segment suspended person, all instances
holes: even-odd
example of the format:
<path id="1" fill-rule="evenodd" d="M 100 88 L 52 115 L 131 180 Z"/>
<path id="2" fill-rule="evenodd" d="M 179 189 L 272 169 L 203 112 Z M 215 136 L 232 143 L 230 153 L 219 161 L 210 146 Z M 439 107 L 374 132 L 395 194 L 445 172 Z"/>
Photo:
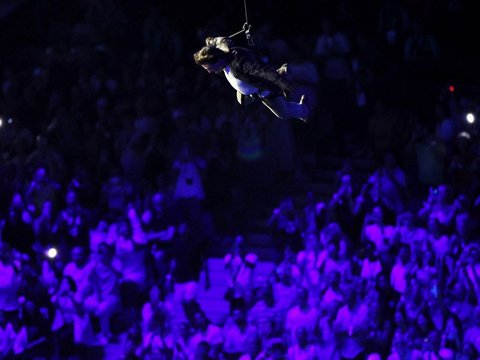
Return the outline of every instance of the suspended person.
<path id="1" fill-rule="evenodd" d="M 220 37 L 210 37 L 206 39 L 206 45 L 194 54 L 194 60 L 196 64 L 201 66 L 210 73 L 223 73 L 230 84 L 237 92 L 237 99 L 241 105 L 247 97 L 261 101 L 276 117 L 282 119 L 297 118 L 308 123 L 312 112 L 305 95 L 302 95 L 299 102 L 289 101 L 288 96 L 297 89 L 297 85 L 286 78 L 286 65 L 277 70 L 257 57 L 253 51 L 247 48 L 233 46 L 230 38 Z"/>

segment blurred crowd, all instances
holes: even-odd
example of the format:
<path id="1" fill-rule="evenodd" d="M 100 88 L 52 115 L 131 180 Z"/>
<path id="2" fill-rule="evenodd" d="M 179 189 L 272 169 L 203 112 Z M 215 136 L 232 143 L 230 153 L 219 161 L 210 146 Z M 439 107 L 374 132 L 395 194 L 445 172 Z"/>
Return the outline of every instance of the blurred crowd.
<path id="1" fill-rule="evenodd" d="M 34 33 L 46 33 L 41 15 L 31 22 L 32 42 L 21 40 L 0 62 L 0 346 L 0 359 L 54 359 L 103 358 L 106 345 L 117 344 L 124 359 L 476 359 L 480 357 L 480 312 L 479 181 L 480 159 L 475 92 L 450 78 L 458 69 L 453 52 L 462 50 L 441 25 L 446 18 L 462 37 L 462 17 L 468 9 L 466 1 L 452 0 L 435 3 L 388 0 L 380 2 L 322 1 L 322 12 L 313 23 L 293 29 L 281 25 L 286 14 L 269 2 L 252 13 L 252 19 L 263 19 L 254 31 L 255 48 L 273 64 L 288 62 L 288 76 L 301 86 L 296 97 L 306 92 L 316 112 L 310 124 L 276 119 L 260 106 L 236 104 L 235 95 L 222 80 L 195 67 L 192 56 L 207 36 L 232 34 L 230 9 L 223 18 L 207 14 L 197 29 L 188 28 L 163 5 L 144 6 L 144 11 L 131 11 L 134 6 L 108 0 L 76 1 L 68 5 L 39 0 L 31 10 L 52 18 L 47 36 L 39 40 Z M 325 155 L 346 159 L 336 178 L 335 192 L 323 195 L 304 189 L 302 200 L 286 195 L 265 222 L 276 254 L 274 272 L 260 282 L 255 270 L 261 256 L 249 250 L 248 218 L 267 203 L 276 184 L 283 183 L 287 189 L 314 181 Z M 229 280 L 222 299 L 229 302 L 230 312 L 221 323 L 212 323 L 197 300 L 199 286 L 208 286 L 207 258 L 227 241 L 228 250 L 221 254 Z M 376 168 L 365 175 L 354 165 L 359 158 L 373 160 Z M 259 10 L 278 13 L 278 18 L 267 24 Z M 174 304 L 182 303 L 185 321 L 179 322 Z M 10 33 L 0 44 L 15 44 L 15 36 Z"/>

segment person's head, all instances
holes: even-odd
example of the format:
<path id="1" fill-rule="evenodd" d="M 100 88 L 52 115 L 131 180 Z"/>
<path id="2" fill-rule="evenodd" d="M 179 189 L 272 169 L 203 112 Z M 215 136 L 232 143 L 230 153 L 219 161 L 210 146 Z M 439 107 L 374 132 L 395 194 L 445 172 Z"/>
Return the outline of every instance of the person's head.
<path id="1" fill-rule="evenodd" d="M 467 292 L 465 286 L 460 282 L 456 282 L 451 291 L 451 294 L 454 301 L 463 301 L 465 298 Z"/>
<path id="2" fill-rule="evenodd" d="M 450 186 L 445 184 L 442 184 L 438 186 L 438 199 L 439 203 L 444 204 L 451 202 L 452 190 Z"/>
<path id="3" fill-rule="evenodd" d="M 394 315 L 394 317 L 395 325 L 399 328 L 405 328 L 405 327 L 407 324 L 407 320 L 405 315 L 401 310 L 397 310 Z"/>
<path id="4" fill-rule="evenodd" d="M 463 346 L 462 353 L 462 355 L 464 355 L 469 359 L 475 359 L 478 357 L 479 353 L 476 349 L 474 344 L 470 342 L 465 342 Z"/>
<path id="5" fill-rule="evenodd" d="M 37 168 L 34 174 L 33 180 L 37 182 L 38 183 L 42 183 L 46 181 L 48 176 L 47 171 L 45 167 L 40 167 L 38 168 Z"/>
<path id="6" fill-rule="evenodd" d="M 473 246 L 469 249 L 468 256 L 468 257 L 470 264 L 477 264 L 480 260 L 480 251 L 478 247 L 474 246 Z"/>
<path id="7" fill-rule="evenodd" d="M 382 207 L 378 206 L 375 206 L 372 210 L 370 215 L 370 219 L 375 223 L 380 224 L 383 222 L 383 211 Z"/>
<path id="8" fill-rule="evenodd" d="M 227 66 L 228 62 L 228 54 L 214 46 L 204 46 L 198 51 L 193 55 L 195 63 L 201 66 L 210 73 L 214 72 L 218 72 L 222 70 Z"/>
<path id="9" fill-rule="evenodd" d="M 85 263 L 86 265 L 87 259 L 86 252 L 84 248 L 80 246 L 76 246 L 72 249 L 71 254 L 71 258 L 74 263 L 78 266 L 83 266 Z"/>
<path id="10" fill-rule="evenodd" d="M 44 202 L 42 206 L 42 213 L 41 211 L 42 216 L 47 217 L 51 217 L 53 214 L 53 205 L 51 201 L 48 200 Z"/>
<path id="11" fill-rule="evenodd" d="M 397 218 L 397 222 L 398 226 L 408 228 L 412 228 L 414 224 L 414 221 L 412 213 L 408 212 L 404 212 L 404 213 L 399 214 Z"/>
<path id="12" fill-rule="evenodd" d="M 132 235 L 132 230 L 130 222 L 125 218 L 121 218 L 116 224 L 116 231 L 118 236 L 123 238 L 126 239 L 130 239 Z"/>
<path id="13" fill-rule="evenodd" d="M 262 317 L 257 320 L 257 332 L 259 336 L 263 339 L 265 339 L 269 338 L 272 334 L 274 330 L 274 324 L 272 319 Z"/>
<path id="14" fill-rule="evenodd" d="M 196 348 L 194 355 L 194 359 L 197 360 L 201 360 L 208 359 L 209 357 L 210 348 L 210 344 L 206 341 L 203 341 L 199 342 Z"/>
<path id="15" fill-rule="evenodd" d="M 328 284 L 332 287 L 338 287 L 340 284 L 341 277 L 340 272 L 336 270 L 333 270 L 328 273 L 327 278 Z"/>
<path id="16" fill-rule="evenodd" d="M 427 314 L 425 311 L 421 311 L 418 315 L 416 324 L 417 323 L 419 328 L 421 332 L 425 333 L 429 333 L 433 328 L 433 324 L 431 319 Z"/>
<path id="17" fill-rule="evenodd" d="M 297 301 L 300 307 L 307 307 L 308 305 L 308 303 L 309 293 L 307 289 L 302 287 L 297 290 Z"/>
<path id="18" fill-rule="evenodd" d="M 352 178 L 350 174 L 346 173 L 347 174 L 343 174 L 340 179 L 341 186 L 343 186 L 347 187 L 352 185 Z"/>
<path id="19" fill-rule="evenodd" d="M 269 306 L 273 306 L 274 304 L 274 300 L 273 291 L 271 286 L 270 283 L 265 281 L 265 282 L 261 284 L 258 290 L 258 295 L 257 297 L 259 301 L 263 301 L 265 303 Z"/>
<path id="20" fill-rule="evenodd" d="M 471 227 L 470 216 L 466 213 L 462 213 L 458 215 L 457 215 L 455 219 L 455 230 L 457 234 L 463 237 L 465 237 L 469 235 Z"/>
<path id="21" fill-rule="evenodd" d="M 208 320 L 204 313 L 200 311 L 199 311 L 195 313 L 194 318 L 194 322 L 196 329 L 201 330 L 199 331 L 204 331 L 208 326 L 209 321 Z"/>
<path id="22" fill-rule="evenodd" d="M 474 323 L 476 327 L 480 327 L 480 306 L 478 306 L 475 308 L 474 315 Z"/>
<path id="23" fill-rule="evenodd" d="M 74 280 L 69 276 L 63 276 L 59 286 L 59 292 L 64 293 L 76 292 L 77 288 Z"/>
<path id="24" fill-rule="evenodd" d="M 308 232 L 305 236 L 305 246 L 306 250 L 308 250 L 312 251 L 316 249 L 318 244 L 318 237 L 316 233 L 312 231 L 313 232 Z"/>
<path id="25" fill-rule="evenodd" d="M 285 346 L 282 341 L 276 340 L 274 341 L 268 346 L 267 351 L 268 355 L 267 355 L 269 359 L 276 360 L 280 360 L 285 358 L 284 354 L 286 349 L 285 350 Z"/>
<path id="26" fill-rule="evenodd" d="M 423 265 L 423 266 L 427 266 L 432 267 L 435 265 L 435 259 L 436 261 L 435 253 L 430 249 L 426 249 L 424 253 L 424 255 L 419 257 L 420 258 Z"/>
<path id="27" fill-rule="evenodd" d="M 151 200 L 152 205 L 152 209 L 157 212 L 161 212 L 163 210 L 164 204 L 164 196 L 161 192 L 157 192 L 153 194 Z"/>
<path id="28" fill-rule="evenodd" d="M 0 241 L 0 261 L 4 263 L 5 264 L 11 264 L 12 262 L 11 251 L 7 243 L 3 242 Z"/>
<path id="29" fill-rule="evenodd" d="M 403 245 L 402 247 L 401 245 L 398 255 L 398 257 L 403 264 L 407 264 L 410 259 L 410 248 L 407 246 L 409 245 Z"/>
<path id="30" fill-rule="evenodd" d="M 113 258 L 114 254 L 114 248 L 105 242 L 101 242 L 98 246 L 98 251 L 97 249 L 99 260 L 99 261 L 105 264 L 110 264 Z"/>
<path id="31" fill-rule="evenodd" d="M 442 228 L 441 224 L 439 220 L 436 216 L 432 215 L 430 215 L 428 221 L 428 231 L 433 234 L 439 234 L 442 232 Z"/>
<path id="32" fill-rule="evenodd" d="M 327 251 L 329 258 L 334 259 L 335 259 L 338 257 L 339 251 L 339 245 L 334 241 L 330 241 L 327 245 Z"/>
<path id="33" fill-rule="evenodd" d="M 73 190 L 69 190 L 66 195 L 65 201 L 67 206 L 70 205 L 75 205 L 77 202 L 77 193 Z"/>
<path id="34" fill-rule="evenodd" d="M 177 232 L 180 238 L 186 238 L 188 234 L 189 226 L 187 225 L 189 225 L 187 221 L 180 221 L 180 222 L 177 227 Z"/>
<path id="35" fill-rule="evenodd" d="M 244 247 L 244 237 L 241 235 L 236 235 L 234 241 L 233 240 L 232 252 L 235 254 L 242 254 L 242 251 Z"/>
<path id="36" fill-rule="evenodd" d="M 24 208 L 24 202 L 21 194 L 19 193 L 15 193 L 12 198 L 11 207 L 16 210 L 20 210 Z"/>
<path id="37" fill-rule="evenodd" d="M 305 327 L 298 327 L 295 332 L 295 337 L 297 341 L 297 342 L 301 348 L 305 348 L 307 346 L 308 342 L 308 333 Z"/>
<path id="38" fill-rule="evenodd" d="M 185 321 L 184 321 L 180 323 L 179 328 L 179 332 L 181 337 L 187 338 L 191 336 L 191 327 L 189 323 Z"/>
<path id="39" fill-rule="evenodd" d="M 158 304 L 161 300 L 161 292 L 158 286 L 157 285 L 153 285 L 150 290 L 149 294 L 149 298 L 151 303 Z"/>
<path id="40" fill-rule="evenodd" d="M 240 309 L 234 309 L 232 313 L 232 318 L 234 321 L 238 326 L 242 326 L 245 325 L 246 321 L 245 313 Z"/>
<path id="41" fill-rule="evenodd" d="M 258 355 L 261 350 L 262 343 L 261 342 L 261 338 L 256 333 L 252 333 L 247 337 L 245 346 L 247 351 L 246 352 L 251 355 L 252 358 L 254 358 Z"/>
<path id="42" fill-rule="evenodd" d="M 347 283 L 343 288 L 344 297 L 346 300 L 346 304 L 351 308 L 355 306 L 358 301 L 358 297 L 357 295 L 360 290 L 358 287 L 358 284 L 352 283 Z"/>

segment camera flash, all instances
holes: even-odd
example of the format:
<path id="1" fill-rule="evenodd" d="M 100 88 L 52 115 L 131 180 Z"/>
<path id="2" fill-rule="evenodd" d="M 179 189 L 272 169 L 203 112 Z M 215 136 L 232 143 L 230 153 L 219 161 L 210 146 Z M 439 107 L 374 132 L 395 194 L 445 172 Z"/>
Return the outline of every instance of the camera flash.
<path id="1" fill-rule="evenodd" d="M 46 254 L 48 258 L 52 259 L 56 257 L 58 254 L 58 253 L 57 249 L 52 247 L 53 248 L 48 249 Z"/>
<path id="2" fill-rule="evenodd" d="M 475 117 L 472 113 L 468 113 L 466 116 L 466 120 L 469 124 L 473 124 L 475 121 Z"/>

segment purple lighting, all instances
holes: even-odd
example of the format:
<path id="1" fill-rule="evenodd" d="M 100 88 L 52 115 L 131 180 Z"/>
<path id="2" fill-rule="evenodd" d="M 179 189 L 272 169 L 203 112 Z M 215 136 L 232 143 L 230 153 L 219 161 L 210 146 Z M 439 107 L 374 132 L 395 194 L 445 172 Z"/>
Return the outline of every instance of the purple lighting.
<path id="1" fill-rule="evenodd" d="M 0 360 L 59 360 L 98 359 L 117 360 L 209 360 L 480 359 L 480 141 L 477 114 L 480 89 L 478 62 L 470 53 L 478 32 L 473 5 L 466 1 L 353 1 L 247 2 L 252 28 L 230 40 L 222 37 L 236 32 L 242 2 L 208 2 L 41 0 L 0 7 Z M 209 35 L 218 41 L 222 71 L 209 74 L 196 64 L 193 55 Z M 245 55 L 254 38 L 255 62 Z"/>

